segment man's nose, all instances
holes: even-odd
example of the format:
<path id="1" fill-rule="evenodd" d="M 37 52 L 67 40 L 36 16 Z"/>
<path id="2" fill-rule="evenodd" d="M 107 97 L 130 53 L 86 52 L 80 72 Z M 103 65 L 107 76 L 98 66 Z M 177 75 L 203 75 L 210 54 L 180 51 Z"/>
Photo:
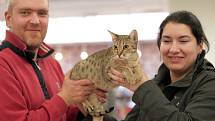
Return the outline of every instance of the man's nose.
<path id="1" fill-rule="evenodd" d="M 39 16 L 38 17 L 37 13 L 33 13 L 32 17 L 30 22 L 33 24 L 39 24 L 40 23 Z"/>

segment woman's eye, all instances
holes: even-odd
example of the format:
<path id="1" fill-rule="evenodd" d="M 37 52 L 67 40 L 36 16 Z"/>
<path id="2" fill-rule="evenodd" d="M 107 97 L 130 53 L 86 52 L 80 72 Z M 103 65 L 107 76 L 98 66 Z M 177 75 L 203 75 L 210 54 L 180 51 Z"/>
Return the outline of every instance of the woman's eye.
<path id="1" fill-rule="evenodd" d="M 179 40 L 181 43 L 185 43 L 189 41 L 188 39 L 183 39 Z"/>
<path id="2" fill-rule="evenodd" d="M 171 42 L 171 40 L 166 39 L 162 39 L 161 43 L 162 42 L 167 43 Z"/>

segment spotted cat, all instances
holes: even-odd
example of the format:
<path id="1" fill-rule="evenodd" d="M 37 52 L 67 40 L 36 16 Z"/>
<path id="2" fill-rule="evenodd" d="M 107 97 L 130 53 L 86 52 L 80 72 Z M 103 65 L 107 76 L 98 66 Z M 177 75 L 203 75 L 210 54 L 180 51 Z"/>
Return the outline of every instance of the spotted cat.
<path id="1" fill-rule="evenodd" d="M 108 32 L 111 34 L 113 43 L 112 47 L 105 49 L 104 49 L 93 54 L 86 59 L 79 62 L 74 66 L 70 72 L 69 76 L 71 80 L 90 79 L 89 80 L 93 81 L 98 88 L 104 90 L 110 90 L 114 88 L 114 84 L 111 83 L 111 79 L 108 75 L 107 73 L 110 68 L 111 67 L 121 72 L 125 78 L 126 81 L 131 84 L 134 84 L 141 80 L 142 76 L 142 69 L 140 64 L 138 55 L 137 50 L 138 39 L 138 35 L 136 30 L 134 30 L 128 35 L 119 35 L 114 33 L 110 31 Z M 95 118 L 99 118 L 99 116 L 102 121 L 102 115 L 106 113 L 107 112 L 102 103 L 99 102 L 95 94 L 91 94 L 87 100 L 83 104 L 84 109 L 91 115 Z"/>

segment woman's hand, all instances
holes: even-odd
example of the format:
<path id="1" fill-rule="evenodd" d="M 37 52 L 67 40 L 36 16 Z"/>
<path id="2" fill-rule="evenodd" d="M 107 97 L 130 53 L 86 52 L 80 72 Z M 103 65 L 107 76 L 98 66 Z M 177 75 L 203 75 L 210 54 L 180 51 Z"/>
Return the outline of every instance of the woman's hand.
<path id="1" fill-rule="evenodd" d="M 148 77 L 144 72 L 143 75 L 142 79 L 137 83 L 135 84 L 130 84 L 126 81 L 125 80 L 125 79 L 122 73 L 113 68 L 111 68 L 108 74 L 113 80 L 112 82 L 118 86 L 123 86 L 131 90 L 131 91 L 135 91 L 139 86 L 148 80 Z"/>
<path id="2" fill-rule="evenodd" d="M 106 99 L 107 97 L 107 91 L 102 90 L 98 88 L 97 87 L 94 93 L 97 95 L 98 100 L 102 103 L 104 103 L 108 100 Z"/>

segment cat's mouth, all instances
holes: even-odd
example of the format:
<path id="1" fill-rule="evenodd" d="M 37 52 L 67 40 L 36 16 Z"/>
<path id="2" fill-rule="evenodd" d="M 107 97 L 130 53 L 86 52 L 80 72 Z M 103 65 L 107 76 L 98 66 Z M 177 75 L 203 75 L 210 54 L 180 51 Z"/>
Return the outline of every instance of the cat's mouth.
<path id="1" fill-rule="evenodd" d="M 118 60 L 122 61 L 126 59 L 123 58 L 118 58 Z"/>
<path id="2" fill-rule="evenodd" d="M 117 57 L 113 59 L 116 59 L 114 60 L 121 61 L 125 61 L 126 59 L 122 57 Z"/>

